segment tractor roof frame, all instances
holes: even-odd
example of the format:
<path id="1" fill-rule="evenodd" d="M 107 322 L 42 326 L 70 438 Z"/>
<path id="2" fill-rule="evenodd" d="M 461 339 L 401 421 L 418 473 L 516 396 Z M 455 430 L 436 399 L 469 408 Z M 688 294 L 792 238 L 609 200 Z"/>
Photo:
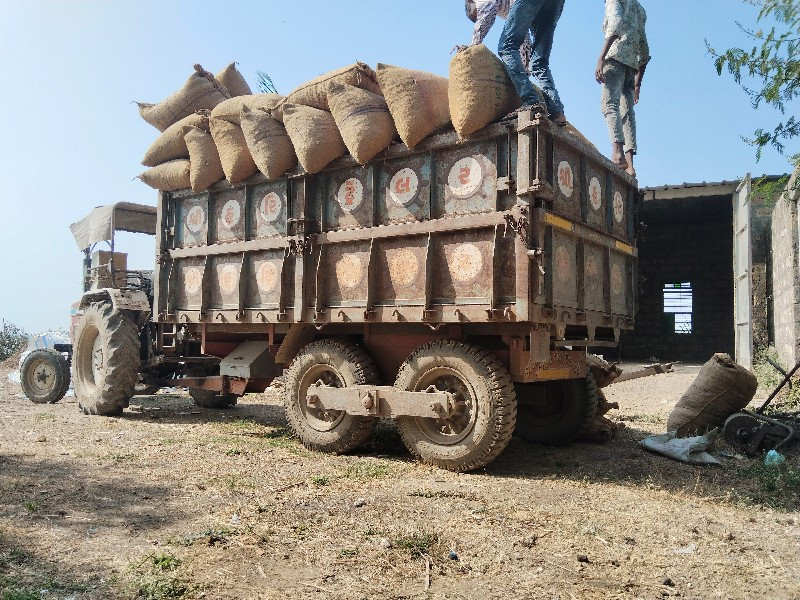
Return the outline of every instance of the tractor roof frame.
<path id="1" fill-rule="evenodd" d="M 113 204 L 97 207 L 88 215 L 79 221 L 70 225 L 70 229 L 80 250 L 87 251 L 99 242 L 110 242 L 112 249 L 115 231 L 122 231 L 155 235 L 157 222 L 157 207 L 126 202 L 119 202 Z"/>

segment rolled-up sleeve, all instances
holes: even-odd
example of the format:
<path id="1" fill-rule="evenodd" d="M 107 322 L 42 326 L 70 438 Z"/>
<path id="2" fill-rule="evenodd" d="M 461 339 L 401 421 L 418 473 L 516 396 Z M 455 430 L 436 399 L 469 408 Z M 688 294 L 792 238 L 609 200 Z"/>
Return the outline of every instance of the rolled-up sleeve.
<path id="1" fill-rule="evenodd" d="M 606 8 L 604 28 L 606 39 L 613 36 L 621 37 L 625 31 L 624 20 L 624 8 L 622 0 L 606 0 Z"/>

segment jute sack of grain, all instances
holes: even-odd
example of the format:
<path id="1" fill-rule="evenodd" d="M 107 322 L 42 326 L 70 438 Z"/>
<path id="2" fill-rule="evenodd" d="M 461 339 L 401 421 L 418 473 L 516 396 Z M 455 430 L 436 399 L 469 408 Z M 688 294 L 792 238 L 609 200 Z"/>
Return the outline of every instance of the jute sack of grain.
<path id="1" fill-rule="evenodd" d="M 423 139 L 432 133 L 448 125 L 450 121 L 450 113 L 448 101 L 448 80 L 441 76 L 421 71 L 410 70 L 379 63 L 377 67 L 377 77 L 400 137 L 408 148 L 412 149 Z"/>
<path id="2" fill-rule="evenodd" d="M 157 138 L 146 152 L 142 162 L 144 166 L 153 167 L 170 160 L 181 158 L 189 158 L 189 152 L 184 137 L 184 127 L 197 127 L 209 131 L 208 111 L 199 111 L 199 112 L 184 118 L 169 127 Z"/>
<path id="3" fill-rule="evenodd" d="M 217 147 L 210 133 L 206 130 L 195 127 L 185 127 L 185 142 L 190 155 L 190 187 L 195 192 L 201 192 L 225 177 Z"/>
<path id="4" fill-rule="evenodd" d="M 196 72 L 190 76 L 183 87 L 158 104 L 152 104 L 138 103 L 140 114 L 144 120 L 151 124 L 162 132 L 178 121 L 202 109 L 212 109 L 218 104 L 229 97 L 227 90 L 217 82 L 211 74 L 204 70 L 199 65 L 195 65 Z"/>
<path id="5" fill-rule="evenodd" d="M 215 79 L 226 88 L 231 97 L 235 97 L 252 94 L 252 90 L 241 73 L 236 67 L 236 63 L 233 62 L 224 69 L 215 75 Z"/>
<path id="6" fill-rule="evenodd" d="M 291 104 L 287 103 L 284 107 L 284 124 L 295 150 L 298 160 L 307 173 L 315 173 L 321 170 L 333 160 L 347 153 L 347 149 L 343 141 L 332 115 L 328 112 L 308 106 Z"/>
<path id="7" fill-rule="evenodd" d="M 387 103 L 383 97 L 372 92 L 344 84 L 332 83 L 328 89 L 328 99 L 332 114 L 345 144 L 351 155 L 362 165 L 389 146 L 397 134 Z"/>
<path id="8" fill-rule="evenodd" d="M 149 186 L 155 189 L 163 191 L 173 191 L 183 189 L 190 187 L 190 161 L 185 159 L 176 159 L 162 164 L 147 170 L 137 177 Z"/>
<path id="9" fill-rule="evenodd" d="M 235 124 L 240 124 L 240 114 L 243 107 L 246 106 L 251 110 L 255 110 L 259 109 L 271 113 L 276 110 L 284 99 L 283 96 L 276 94 L 256 94 L 247 96 L 240 96 L 229 99 L 222 102 L 213 109 L 209 115 L 213 118 L 219 118 Z"/>
<path id="10" fill-rule="evenodd" d="M 521 106 L 521 101 L 502 61 L 484 45 L 480 44 L 468 48 L 457 53 L 450 62 L 448 96 L 453 126 L 461 139 L 491 123 L 499 119 Z"/>
<path id="11" fill-rule="evenodd" d="M 224 173 L 229 183 L 234 184 L 246 179 L 255 174 L 258 170 L 247 146 L 242 130 L 240 126 L 218 118 L 210 118 L 210 130 L 218 151 Z"/>
<path id="12" fill-rule="evenodd" d="M 327 111 L 329 110 L 329 105 L 327 95 L 328 86 L 332 83 L 341 83 L 355 86 L 379 94 L 381 93 L 374 71 L 366 64 L 358 62 L 347 67 L 327 73 L 299 86 L 287 96 L 287 104 L 298 104 L 312 107 Z"/>
<path id="13" fill-rule="evenodd" d="M 297 164 L 297 159 L 292 142 L 283 124 L 278 121 L 267 112 L 259 109 L 252 110 L 245 106 L 241 110 L 240 120 L 242 129 L 248 148 L 259 171 L 269 179 L 277 179 Z"/>
<path id="14" fill-rule="evenodd" d="M 668 418 L 667 431 L 677 431 L 680 438 L 704 433 L 711 428 L 722 425 L 726 418 L 744 408 L 754 397 L 757 387 L 756 377 L 751 372 L 735 363 L 728 354 L 716 354 L 703 367 L 695 380 L 679 401 Z"/>

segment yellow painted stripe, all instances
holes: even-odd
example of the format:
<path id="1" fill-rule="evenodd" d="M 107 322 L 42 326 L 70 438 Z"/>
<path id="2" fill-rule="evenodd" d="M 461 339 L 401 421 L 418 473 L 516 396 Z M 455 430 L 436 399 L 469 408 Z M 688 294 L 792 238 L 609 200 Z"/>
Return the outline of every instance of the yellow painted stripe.
<path id="1" fill-rule="evenodd" d="M 553 369 L 547 370 L 542 369 L 537 371 L 537 375 L 540 380 L 554 380 L 567 379 L 571 377 L 571 371 L 567 370 L 557 370 Z"/>
<path id="2" fill-rule="evenodd" d="M 569 231 L 573 231 L 573 224 L 569 221 L 565 219 L 559 217 L 548 212 L 545 217 L 545 221 L 549 224 L 562 229 Z"/>
<path id="3" fill-rule="evenodd" d="M 635 248 L 632 246 L 619 241 L 615 241 L 615 247 L 619 250 L 628 254 L 632 256 L 635 254 Z"/>

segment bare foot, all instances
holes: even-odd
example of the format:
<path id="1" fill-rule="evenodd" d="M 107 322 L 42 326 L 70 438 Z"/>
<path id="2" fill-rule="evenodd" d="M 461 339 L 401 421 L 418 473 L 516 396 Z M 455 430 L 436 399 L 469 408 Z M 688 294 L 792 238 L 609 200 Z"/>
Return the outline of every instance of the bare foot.
<path id="1" fill-rule="evenodd" d="M 636 173 L 635 169 L 631 166 L 630 166 L 626 168 L 625 167 L 626 172 L 630 175 L 635 178 L 636 177 Z"/>

